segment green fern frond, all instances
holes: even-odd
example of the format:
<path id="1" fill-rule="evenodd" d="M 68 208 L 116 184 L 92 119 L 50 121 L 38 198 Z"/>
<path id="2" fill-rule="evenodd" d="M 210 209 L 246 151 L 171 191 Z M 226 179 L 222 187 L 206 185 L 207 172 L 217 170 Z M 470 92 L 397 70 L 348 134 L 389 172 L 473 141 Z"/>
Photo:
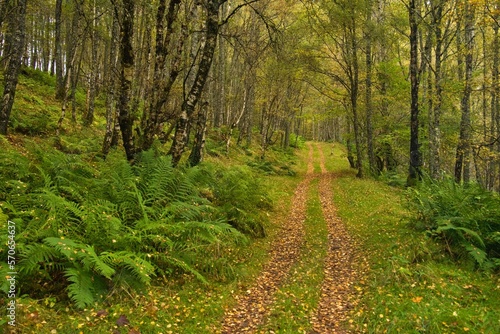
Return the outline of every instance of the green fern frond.
<path id="1" fill-rule="evenodd" d="M 154 273 L 155 268 L 151 263 L 141 258 L 134 253 L 126 251 L 122 251 L 113 253 L 109 252 L 102 252 L 101 257 L 102 261 L 116 268 L 122 268 L 126 269 L 140 282 L 145 285 L 149 284 L 151 277 Z"/>
<path id="2" fill-rule="evenodd" d="M 68 295 L 78 308 L 83 309 L 88 306 L 94 303 L 93 277 L 92 273 L 78 266 L 73 267 L 65 269 L 65 275 L 70 283 L 67 288 Z"/>
<path id="3" fill-rule="evenodd" d="M 80 243 L 75 241 L 71 239 L 60 238 L 54 237 L 49 237 L 44 239 L 44 242 L 46 245 L 55 249 L 67 258 L 72 261 L 73 261 L 77 258 L 78 254 L 85 246 Z"/>
<path id="4" fill-rule="evenodd" d="M 90 268 L 102 276 L 110 280 L 115 272 L 115 271 L 112 267 L 108 266 L 96 253 L 93 246 L 88 246 L 81 250 L 81 254 L 79 257 L 84 265 L 85 268 Z"/>
<path id="5" fill-rule="evenodd" d="M 478 248 L 472 245 L 465 245 L 464 247 L 465 249 L 468 253 L 477 263 L 480 267 L 484 266 L 484 265 L 487 260 L 487 255 L 485 251 L 484 253 L 484 250 Z"/>
<path id="6" fill-rule="evenodd" d="M 437 228 L 436 233 L 447 232 L 449 231 L 458 232 L 460 236 L 464 239 L 465 239 L 464 234 L 470 238 L 467 239 L 470 239 L 472 243 L 483 249 L 485 248 L 485 245 L 483 240 L 480 235 L 476 232 L 470 229 L 463 227 L 453 225 L 450 221 L 446 221 L 446 222 L 439 224 L 441 225 Z"/>
<path id="7" fill-rule="evenodd" d="M 38 244 L 27 245 L 24 247 L 24 251 L 21 254 L 21 259 L 19 263 L 19 271 L 28 275 L 35 272 L 44 274 L 47 277 L 49 277 L 47 272 L 44 270 L 42 270 L 42 267 L 56 267 L 58 264 L 58 259 L 59 255 L 56 249 L 52 247 L 42 244 L 36 243 Z"/>
<path id="8" fill-rule="evenodd" d="M 184 261 L 180 259 L 178 259 L 174 257 L 168 257 L 168 262 L 175 267 L 179 268 L 188 273 L 190 273 L 194 275 L 198 280 L 206 284 L 208 284 L 208 282 L 204 276 L 197 270 Z"/>

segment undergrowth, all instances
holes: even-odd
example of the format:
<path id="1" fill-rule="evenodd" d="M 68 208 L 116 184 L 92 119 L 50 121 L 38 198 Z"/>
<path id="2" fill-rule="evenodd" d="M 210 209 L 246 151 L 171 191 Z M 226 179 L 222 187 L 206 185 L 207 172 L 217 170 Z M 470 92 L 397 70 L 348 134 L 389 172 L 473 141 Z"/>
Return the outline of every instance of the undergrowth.
<path id="1" fill-rule="evenodd" d="M 422 231 L 434 239 L 442 243 L 447 253 L 456 260 L 473 262 L 476 266 L 482 269 L 500 269 L 500 197 L 495 193 L 484 190 L 477 184 L 472 183 L 466 184 L 456 184 L 452 178 L 446 178 L 442 180 L 433 180 L 426 177 L 417 187 L 408 189 L 407 203 L 413 215 L 410 225 L 418 231 Z"/>
<path id="2" fill-rule="evenodd" d="M 234 278 L 234 267 L 228 260 L 232 247 L 247 243 L 249 237 L 264 237 L 265 210 L 270 210 L 272 204 L 262 184 L 249 168 L 218 168 L 209 164 L 189 169 L 172 169 L 170 158 L 156 155 L 153 151 L 143 153 L 132 167 L 120 153 L 113 153 L 104 161 L 95 158 L 87 160 L 81 155 L 68 155 L 48 147 L 35 144 L 27 145 L 24 153 L 13 150 L 4 141 L 0 161 L 1 174 L 0 192 L 2 227 L 6 231 L 7 218 L 17 224 L 16 251 L 19 256 L 18 266 L 20 290 L 36 298 L 53 295 L 59 300 L 65 300 L 63 290 L 78 308 L 84 308 L 111 293 L 141 289 L 149 285 L 153 277 L 166 279 L 183 274 L 193 275 L 203 282 L 212 279 L 222 281 Z M 2 263 L 1 276 L 7 275 L 7 267 Z M 0 249 L 0 256 L 6 257 L 7 248 Z M 5 246 L 7 234 L 2 234 L 1 243 Z M 6 292 L 7 283 L 1 287 Z"/>

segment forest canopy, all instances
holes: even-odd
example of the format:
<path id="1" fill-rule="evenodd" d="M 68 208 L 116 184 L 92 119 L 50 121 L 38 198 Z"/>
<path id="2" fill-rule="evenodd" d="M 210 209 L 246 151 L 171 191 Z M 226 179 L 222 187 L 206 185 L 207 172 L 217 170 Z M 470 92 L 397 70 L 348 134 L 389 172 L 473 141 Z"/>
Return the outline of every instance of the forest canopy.
<path id="1" fill-rule="evenodd" d="M 1 50 L 4 68 L 4 88 L 0 131 L 5 134 L 9 129 L 21 131 L 17 113 L 11 114 L 18 74 L 28 67 L 52 74 L 57 87 L 55 96 L 61 103 L 60 115 L 49 131 L 65 131 L 78 123 L 88 127 L 103 127 L 102 116 L 106 119 L 102 150 L 104 155 L 120 141 L 130 161 L 136 154 L 150 148 L 155 140 L 167 144 L 175 166 L 187 150 L 189 163 L 194 166 L 202 160 L 205 130 L 218 129 L 228 145 L 237 131 L 237 143 L 250 144 L 253 131 L 258 131 L 263 156 L 269 145 L 278 142 L 289 147 L 292 135 L 314 139 L 343 141 L 348 147 L 348 158 L 359 175 L 408 170 L 410 183 L 424 172 L 438 179 L 444 172 L 455 176 L 456 181 L 478 181 L 484 188 L 499 190 L 500 113 L 499 108 L 499 10 L 497 1 L 418 1 L 357 0 L 353 1 L 221 1 L 171 1 L 95 0 L 2 2 L 0 15 L 2 34 Z M 77 103 L 77 86 L 85 91 L 84 101 Z"/>

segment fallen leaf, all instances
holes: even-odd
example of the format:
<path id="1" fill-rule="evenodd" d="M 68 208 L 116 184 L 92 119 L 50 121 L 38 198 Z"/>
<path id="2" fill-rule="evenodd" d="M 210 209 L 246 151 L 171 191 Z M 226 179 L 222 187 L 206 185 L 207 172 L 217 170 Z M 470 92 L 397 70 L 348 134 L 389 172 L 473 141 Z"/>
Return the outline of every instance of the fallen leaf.
<path id="1" fill-rule="evenodd" d="M 96 312 L 96 316 L 99 317 L 104 317 L 108 315 L 109 314 L 106 310 L 102 309 L 104 310 L 100 310 Z"/>
<path id="2" fill-rule="evenodd" d="M 424 298 L 419 296 L 417 297 L 412 298 L 412 301 L 415 303 L 420 303 L 422 300 Z"/>
<path id="3" fill-rule="evenodd" d="M 130 323 L 126 316 L 124 315 L 119 315 L 121 316 L 117 319 L 116 324 L 119 326 L 124 326 L 129 324 Z"/>

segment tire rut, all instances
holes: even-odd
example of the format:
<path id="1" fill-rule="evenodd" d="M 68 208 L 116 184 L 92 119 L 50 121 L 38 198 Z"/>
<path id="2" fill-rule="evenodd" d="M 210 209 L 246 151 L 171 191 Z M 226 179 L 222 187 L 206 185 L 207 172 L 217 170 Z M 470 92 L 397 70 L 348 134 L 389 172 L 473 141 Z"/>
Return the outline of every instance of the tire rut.
<path id="1" fill-rule="evenodd" d="M 306 209 L 307 197 L 309 186 L 313 177 L 314 168 L 313 161 L 313 146 L 308 142 L 308 164 L 306 176 L 299 184 L 296 189 L 292 200 L 291 211 L 289 216 L 278 237 L 274 242 L 271 248 L 270 255 L 270 260 L 265 266 L 261 274 L 256 280 L 255 285 L 245 292 L 247 293 L 236 297 L 238 303 L 233 309 L 227 310 L 222 325 L 221 333 L 225 334 L 236 333 L 250 333 L 254 332 L 270 312 L 270 306 L 274 301 L 275 297 L 275 293 L 289 275 L 289 271 L 300 255 L 300 251 L 304 238 L 304 223 L 306 216 Z"/>

